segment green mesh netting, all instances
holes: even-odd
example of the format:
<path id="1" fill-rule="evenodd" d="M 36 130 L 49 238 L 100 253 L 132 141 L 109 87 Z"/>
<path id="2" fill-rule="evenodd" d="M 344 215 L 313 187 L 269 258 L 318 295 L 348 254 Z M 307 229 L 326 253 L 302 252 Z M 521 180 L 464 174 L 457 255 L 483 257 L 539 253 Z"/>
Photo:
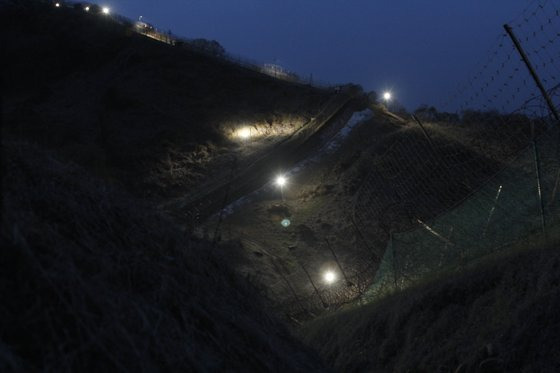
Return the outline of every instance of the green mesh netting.
<path id="1" fill-rule="evenodd" d="M 409 231 L 392 234 L 380 266 L 373 283 L 366 292 L 366 299 L 375 299 L 443 271 L 458 268 L 474 260 L 510 246 L 528 237 L 538 234 L 545 235 L 554 232 L 560 213 L 560 188 L 559 184 L 560 168 L 558 153 L 560 132 L 554 128 L 541 136 L 522 151 L 503 169 L 458 205 L 433 219 L 426 221 L 416 218 L 417 227 Z"/>

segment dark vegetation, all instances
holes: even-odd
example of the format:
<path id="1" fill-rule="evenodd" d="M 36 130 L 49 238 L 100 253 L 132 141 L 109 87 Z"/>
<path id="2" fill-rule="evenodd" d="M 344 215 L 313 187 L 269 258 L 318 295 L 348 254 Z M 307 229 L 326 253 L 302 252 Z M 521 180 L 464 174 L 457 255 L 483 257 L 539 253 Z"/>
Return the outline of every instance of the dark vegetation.
<path id="1" fill-rule="evenodd" d="M 447 138 L 447 141 L 456 141 L 477 153 L 484 154 L 493 160 L 500 162 L 507 162 L 515 154 L 526 146 L 531 141 L 545 132 L 548 128 L 546 118 L 531 118 L 521 112 L 501 113 L 496 110 L 488 110 L 484 111 L 469 109 L 456 113 L 440 112 L 434 107 L 429 107 L 424 105 L 415 110 L 414 114 L 423 121 L 427 122 L 430 129 Z"/>
<path id="2" fill-rule="evenodd" d="M 304 339 L 318 350 L 323 358 L 338 371 L 349 372 L 538 372 L 558 372 L 560 368 L 560 357 L 557 347 L 560 342 L 560 318 L 557 311 L 560 306 L 560 255 L 555 245 L 542 250 L 523 251 L 513 255 L 502 255 L 464 273 L 456 273 L 407 290 L 379 302 L 316 320 L 305 326 L 303 331 Z"/>
<path id="3" fill-rule="evenodd" d="M 136 195 L 161 199 L 183 195 L 186 188 L 195 188 L 231 166 L 231 157 L 236 154 L 238 145 L 227 136 L 230 130 L 243 125 L 285 126 L 293 128 L 315 116 L 332 92 L 294 83 L 277 80 L 260 73 L 184 47 L 174 47 L 149 39 L 110 19 L 71 8 L 54 8 L 51 3 L 18 1 L 12 6 L 5 6 L 0 15 L 4 53 L 11 57 L 5 61 L 3 87 L 5 132 L 43 145 L 79 163 L 99 176 L 124 185 Z"/>
<path id="4" fill-rule="evenodd" d="M 251 164 L 278 143 L 271 139 L 253 152 L 245 152 L 228 136 L 240 125 L 258 126 L 264 133 L 291 132 L 318 116 L 335 91 L 282 81 L 187 47 L 165 45 L 130 31 L 130 26 L 71 8 L 56 9 L 47 1 L 0 1 L 0 40 L 5 57 L 2 79 L 2 212 L 0 246 L 0 371 L 328 371 L 316 355 L 293 338 L 262 297 L 267 284 L 259 289 L 238 275 L 234 263 L 241 260 L 240 239 L 215 244 L 187 235 L 171 217 L 157 214 L 155 204 L 188 194 L 207 193 L 206 185 L 231 173 L 232 159 L 239 158 L 241 165 Z M 412 228 L 415 217 L 429 218 L 450 207 L 505 164 L 514 153 L 545 130 L 543 123 L 518 114 L 470 111 L 457 115 L 423 106 L 414 113 L 423 120 L 434 144 L 430 144 L 416 125 L 376 111 L 374 119 L 355 131 L 334 155 L 313 170 L 293 201 L 297 207 L 265 201 L 263 210 L 270 219 L 244 212 L 252 243 L 249 271 L 262 272 L 269 283 L 279 283 L 263 263 L 277 247 L 292 254 L 291 269 L 321 257 L 319 241 L 329 236 L 344 263 L 352 254 L 361 262 L 373 260 L 345 249 L 359 242 L 347 216 L 376 199 L 380 207 L 362 213 L 370 246 L 385 248 L 388 231 Z M 319 352 L 326 363 L 340 371 L 466 372 L 487 371 L 558 371 L 559 322 L 557 315 L 560 258 L 552 248 L 505 256 L 474 269 L 413 288 L 377 303 L 320 318 L 300 329 L 302 338 Z M 287 216 L 294 217 L 296 233 L 285 240 L 264 225 Z M 362 183 L 371 175 L 373 190 L 354 200 Z M 409 114 L 398 106 L 394 109 L 403 117 Z"/>
<path id="5" fill-rule="evenodd" d="M 2 188 L 0 261 L 0 371 L 328 371 L 315 354 L 293 339 L 289 332 L 269 314 L 254 286 L 238 276 L 221 257 L 225 248 L 185 235 L 176 223 L 157 213 L 152 199 L 136 199 L 148 195 L 168 196 L 212 175 L 208 163 L 220 168 L 219 155 L 236 150 L 221 129 L 222 121 L 268 121 L 272 127 L 282 116 L 311 117 L 330 93 L 307 86 L 284 82 L 184 48 L 173 48 L 129 32 L 125 26 L 72 8 L 55 9 L 50 2 L 12 1 L 0 3 L 1 42 L 5 59 L 2 74 Z M 183 162 L 179 180 L 156 178 L 170 161 L 178 163 Z"/>
<path id="6" fill-rule="evenodd" d="M 0 267 L 0 371 L 190 371 L 321 371 L 325 369 L 313 354 L 295 342 L 284 327 L 269 317 L 260 303 L 258 294 L 247 282 L 238 278 L 220 257 L 220 252 L 211 250 L 208 243 L 184 236 L 173 223 L 163 218 L 145 205 L 93 178 L 77 166 L 56 160 L 52 154 L 22 142 L 3 142 L 2 174 L 10 176 L 3 179 Z"/>

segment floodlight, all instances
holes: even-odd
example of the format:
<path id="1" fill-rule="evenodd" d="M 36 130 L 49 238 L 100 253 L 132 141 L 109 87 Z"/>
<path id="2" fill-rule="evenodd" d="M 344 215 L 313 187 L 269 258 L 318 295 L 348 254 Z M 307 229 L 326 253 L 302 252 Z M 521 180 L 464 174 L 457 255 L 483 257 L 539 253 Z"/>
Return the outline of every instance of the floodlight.
<path id="1" fill-rule="evenodd" d="M 241 128 L 238 132 L 238 136 L 243 139 L 247 139 L 251 137 L 251 129 L 248 127 L 243 127 L 245 128 Z"/>
<path id="2" fill-rule="evenodd" d="M 325 282 L 328 284 L 331 284 L 335 282 L 337 277 L 335 272 L 331 270 L 329 270 L 325 272 L 323 277 Z"/>
<path id="3" fill-rule="evenodd" d="M 110 8 L 106 7 L 103 7 L 102 9 L 102 13 L 106 15 L 109 15 L 110 13 Z"/>
<path id="4" fill-rule="evenodd" d="M 280 175 L 280 176 L 277 177 L 275 183 L 276 181 L 276 185 L 278 185 L 280 187 L 286 186 L 285 185 L 287 181 L 285 177 Z"/>

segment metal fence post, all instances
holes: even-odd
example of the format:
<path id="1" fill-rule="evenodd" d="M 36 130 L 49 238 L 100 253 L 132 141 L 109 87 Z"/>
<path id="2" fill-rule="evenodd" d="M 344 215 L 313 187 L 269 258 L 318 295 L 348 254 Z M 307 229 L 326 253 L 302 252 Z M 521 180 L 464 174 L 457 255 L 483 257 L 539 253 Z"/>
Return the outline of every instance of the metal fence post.
<path id="1" fill-rule="evenodd" d="M 304 263 L 300 263 L 300 265 L 307 276 L 315 292 L 322 304 L 324 308 L 328 308 L 328 305 L 321 296 L 317 287 L 316 286 L 309 273 L 303 264 Z"/>
<path id="2" fill-rule="evenodd" d="M 293 294 L 294 298 L 300 307 L 303 312 L 306 313 L 307 311 L 304 307 L 295 290 L 291 284 L 288 279 L 281 270 L 281 269 L 274 258 L 271 258 L 272 263 L 276 270 L 279 275 L 280 275 L 287 285 L 291 293 Z"/>
<path id="3" fill-rule="evenodd" d="M 393 239 L 393 234 L 391 231 L 390 236 L 390 242 L 389 244 L 392 251 L 392 260 L 393 274 L 394 286 L 395 290 L 400 290 L 400 288 L 398 284 L 397 273 L 397 268 L 395 250 Z"/>
<path id="4" fill-rule="evenodd" d="M 217 243 L 218 239 L 220 236 L 220 230 L 222 221 L 226 206 L 229 200 L 229 192 L 231 188 L 232 181 L 234 177 L 235 171 L 237 167 L 237 157 L 234 156 L 232 163 L 232 167 L 229 182 L 226 189 L 223 202 L 220 211 L 214 234 L 212 244 L 213 249 Z"/>
<path id="5" fill-rule="evenodd" d="M 537 192 L 541 222 L 543 234 L 546 234 L 545 221 L 543 205 L 541 188 L 540 167 L 537 145 L 535 140 L 533 138 L 533 148 L 535 168 L 536 177 L 537 185 Z"/>
<path id="6" fill-rule="evenodd" d="M 512 28 L 507 24 L 503 26 L 513 43 L 527 67 L 532 77 L 546 102 L 548 106 L 550 111 L 556 120 L 556 121 L 560 121 L 560 117 L 548 93 L 544 87 L 541 81 L 528 57 L 514 33 Z"/>
<path id="7" fill-rule="evenodd" d="M 352 217 L 350 217 L 350 221 L 351 221 L 358 235 L 363 242 L 366 247 L 367 251 L 372 253 L 379 264 L 381 260 L 380 256 L 369 246 L 368 242 L 355 221 Z"/>
<path id="8" fill-rule="evenodd" d="M 502 185 L 500 185 L 496 194 L 492 208 L 490 210 L 487 220 L 482 236 L 485 237 L 487 232 L 487 230 L 490 224 L 491 219 L 495 211 L 499 197 L 500 197 L 502 189 Z"/>
<path id="9" fill-rule="evenodd" d="M 327 245 L 333 256 L 333 257 L 337 264 L 346 282 L 346 285 L 349 287 L 354 286 L 354 285 L 348 278 L 345 273 L 341 264 L 336 255 L 334 250 L 330 244 L 329 240 L 326 238 L 325 237 L 325 241 Z"/>

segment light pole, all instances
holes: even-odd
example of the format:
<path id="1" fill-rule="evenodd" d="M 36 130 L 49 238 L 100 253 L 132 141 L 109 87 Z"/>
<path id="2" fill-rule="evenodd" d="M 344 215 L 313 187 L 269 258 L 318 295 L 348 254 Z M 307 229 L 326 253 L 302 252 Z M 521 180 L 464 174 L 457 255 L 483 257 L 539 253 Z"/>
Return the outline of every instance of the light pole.
<path id="1" fill-rule="evenodd" d="M 389 102 L 391 101 L 392 97 L 392 96 L 391 92 L 387 91 L 386 90 L 383 94 L 383 99 L 385 103 L 387 109 L 389 109 Z"/>
<path id="2" fill-rule="evenodd" d="M 278 187 L 280 187 L 282 199 L 282 202 L 284 199 L 283 192 L 283 188 L 286 184 L 287 183 L 287 179 L 282 175 L 278 175 L 275 181 L 275 182 Z"/>

